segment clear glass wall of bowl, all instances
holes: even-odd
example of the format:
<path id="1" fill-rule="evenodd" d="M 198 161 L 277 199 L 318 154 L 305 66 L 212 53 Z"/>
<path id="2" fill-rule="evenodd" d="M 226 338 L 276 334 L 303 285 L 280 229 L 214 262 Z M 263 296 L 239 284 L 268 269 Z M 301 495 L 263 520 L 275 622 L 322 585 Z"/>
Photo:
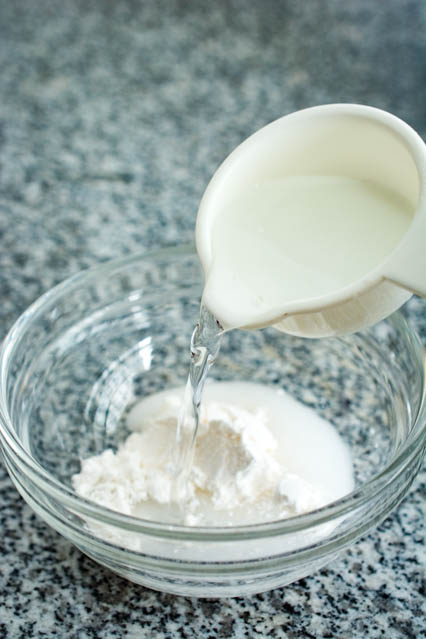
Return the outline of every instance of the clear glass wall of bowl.
<path id="1" fill-rule="evenodd" d="M 231 529 L 203 529 L 164 525 L 130 518 L 78 498 L 72 491 L 71 476 L 79 471 L 81 460 L 111 447 L 114 451 L 127 435 L 126 414 L 138 398 L 157 391 L 185 384 L 188 369 L 190 337 L 198 316 L 202 284 L 197 258 L 189 249 L 177 249 L 137 256 L 105 265 L 71 279 L 40 300 L 21 317 L 4 344 L 1 374 L 2 441 L 7 468 L 20 492 L 37 513 L 91 557 L 128 578 L 151 587 L 182 594 L 205 596 L 242 595 L 284 585 L 316 570 L 388 514 L 405 494 L 420 464 L 424 450 L 423 364 L 421 346 L 399 314 L 364 332 L 343 338 L 311 340 L 284 335 L 273 328 L 255 331 L 232 331 L 225 336 L 220 356 L 212 370 L 212 379 L 255 381 L 284 389 L 334 424 L 352 451 L 357 487 L 350 496 L 317 512 L 285 521 Z"/>

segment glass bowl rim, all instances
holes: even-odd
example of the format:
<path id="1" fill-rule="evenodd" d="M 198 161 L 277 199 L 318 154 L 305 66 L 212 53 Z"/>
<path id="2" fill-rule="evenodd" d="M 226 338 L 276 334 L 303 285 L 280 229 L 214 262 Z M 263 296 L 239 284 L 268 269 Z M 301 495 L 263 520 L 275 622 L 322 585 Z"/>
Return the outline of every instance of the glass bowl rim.
<path id="1" fill-rule="evenodd" d="M 193 243 L 178 246 L 164 247 L 110 260 L 79 272 L 50 289 L 29 306 L 15 322 L 4 339 L 0 352 L 0 441 L 3 445 L 5 454 L 9 455 L 31 481 L 46 494 L 56 499 L 64 506 L 77 514 L 111 526 L 136 533 L 153 535 L 157 537 L 198 541 L 204 539 L 221 541 L 263 538 L 306 531 L 316 526 L 332 521 L 365 505 L 372 498 L 385 491 L 423 447 L 426 440 L 426 418 L 424 350 L 418 337 L 398 311 L 387 319 L 398 328 L 403 330 L 407 338 L 407 343 L 416 356 L 423 391 L 419 409 L 413 418 L 411 431 L 397 455 L 376 475 L 344 497 L 311 512 L 276 521 L 240 526 L 216 527 L 189 526 L 145 520 L 118 512 L 81 497 L 50 474 L 27 452 L 14 430 L 7 406 L 5 391 L 8 369 L 8 363 L 26 330 L 50 303 L 68 291 L 76 289 L 82 284 L 86 285 L 98 278 L 144 260 L 157 260 L 184 257 L 192 257 L 196 255 Z"/>

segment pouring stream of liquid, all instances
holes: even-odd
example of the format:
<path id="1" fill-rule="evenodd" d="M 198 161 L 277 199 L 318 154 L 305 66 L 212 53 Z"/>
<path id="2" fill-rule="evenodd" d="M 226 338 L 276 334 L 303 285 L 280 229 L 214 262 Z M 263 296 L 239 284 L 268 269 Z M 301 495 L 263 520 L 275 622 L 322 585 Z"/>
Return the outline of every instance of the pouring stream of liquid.
<path id="1" fill-rule="evenodd" d="M 191 468 L 196 438 L 199 426 L 201 401 L 204 385 L 209 371 L 219 353 L 223 334 L 223 328 L 207 308 L 201 305 L 199 321 L 192 334 L 190 347 L 191 351 L 191 357 L 190 368 L 185 390 L 184 399 L 178 419 L 174 462 L 175 486 L 175 500 L 179 505 L 185 501 L 187 478 Z"/>

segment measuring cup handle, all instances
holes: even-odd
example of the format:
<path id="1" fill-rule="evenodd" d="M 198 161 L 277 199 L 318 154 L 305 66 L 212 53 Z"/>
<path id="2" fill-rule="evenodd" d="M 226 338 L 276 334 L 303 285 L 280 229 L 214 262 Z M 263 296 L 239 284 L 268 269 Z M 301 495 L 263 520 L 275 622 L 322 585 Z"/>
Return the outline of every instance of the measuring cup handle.
<path id="1" fill-rule="evenodd" d="M 414 219 L 407 233 L 389 260 L 384 269 L 384 274 L 385 278 L 405 288 L 422 297 L 426 297 L 426 198 L 421 208 Z"/>

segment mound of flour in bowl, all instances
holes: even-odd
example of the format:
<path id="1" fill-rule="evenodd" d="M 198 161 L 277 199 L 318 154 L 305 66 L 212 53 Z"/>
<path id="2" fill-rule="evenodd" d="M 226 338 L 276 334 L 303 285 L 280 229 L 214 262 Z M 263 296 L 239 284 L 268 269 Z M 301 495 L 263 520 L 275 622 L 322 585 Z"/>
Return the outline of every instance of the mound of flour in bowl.
<path id="1" fill-rule="evenodd" d="M 139 401 L 128 414 L 128 424 L 132 432 L 115 453 L 111 449 L 82 461 L 81 472 L 73 477 L 73 487 L 79 495 L 120 512 L 145 519 L 167 522 L 173 521 L 195 526 L 241 525 L 281 519 L 310 511 L 344 495 L 353 488 L 352 464 L 347 448 L 332 425 L 282 391 L 257 384 L 238 382 L 214 382 L 206 385 L 193 461 L 186 484 L 186 497 L 183 503 L 176 497 L 174 467 L 177 419 L 182 403 L 183 389 L 164 391 Z"/>

